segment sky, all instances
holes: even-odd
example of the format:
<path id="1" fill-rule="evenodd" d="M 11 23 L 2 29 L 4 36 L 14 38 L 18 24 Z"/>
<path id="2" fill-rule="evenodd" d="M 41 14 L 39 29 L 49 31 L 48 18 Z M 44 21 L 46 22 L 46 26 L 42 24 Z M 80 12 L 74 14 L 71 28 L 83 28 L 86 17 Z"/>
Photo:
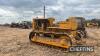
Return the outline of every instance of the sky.
<path id="1" fill-rule="evenodd" d="M 57 21 L 64 20 L 71 16 L 76 16 L 83 17 L 87 19 L 98 18 L 99 20 L 100 10 L 100 0 L 0 0 L 0 24 L 15 22 L 26 21 L 32 21 L 32 19 L 38 16 L 41 16 L 39 17 L 43 16 L 43 7 L 45 3 L 46 6 L 46 17 L 54 17 Z"/>

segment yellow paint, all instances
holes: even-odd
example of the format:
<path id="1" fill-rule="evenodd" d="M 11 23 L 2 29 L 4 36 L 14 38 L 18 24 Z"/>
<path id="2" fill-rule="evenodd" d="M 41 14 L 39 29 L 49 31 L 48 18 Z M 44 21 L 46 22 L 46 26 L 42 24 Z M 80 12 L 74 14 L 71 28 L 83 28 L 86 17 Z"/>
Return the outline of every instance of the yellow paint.
<path id="1" fill-rule="evenodd" d="M 69 43 L 67 42 L 69 39 L 70 38 L 66 36 L 66 32 L 68 36 L 71 36 L 72 41 L 75 41 L 75 38 L 73 38 L 77 36 L 77 32 L 78 24 L 75 18 L 77 17 L 71 17 L 65 21 L 61 21 L 56 24 L 58 26 L 52 26 L 54 25 L 53 20 L 54 22 L 54 18 L 51 18 L 47 19 L 49 22 L 49 26 L 47 27 L 46 28 L 44 32 L 43 27 L 46 25 L 42 25 L 42 29 L 36 30 L 35 27 L 37 26 L 35 21 L 34 20 L 36 19 L 33 19 L 33 22 L 32 27 L 34 31 L 35 29 L 35 32 L 41 34 L 39 33 L 46 34 L 50 33 L 56 35 L 57 36 L 61 35 L 59 36 L 61 37 L 57 38 L 61 40 L 59 42 L 55 41 L 54 37 L 55 38 L 52 34 L 50 39 L 49 36 L 47 39 L 47 37 L 33 36 L 32 41 L 42 43 L 51 45 L 60 47 L 64 48 L 68 48 L 71 46 L 67 44 Z M 46 24 L 46 23 L 45 22 L 45 24 Z M 40 26 L 40 28 L 41 28 L 41 27 Z M 47 30 L 49 31 L 46 31 Z"/>
<path id="2" fill-rule="evenodd" d="M 66 44 L 63 43 L 65 43 L 64 40 L 64 39 L 58 42 L 57 42 L 53 39 L 42 37 L 33 37 L 32 41 L 41 43 L 46 44 L 47 44 L 60 47 L 64 48 L 68 48 L 71 47 Z"/>

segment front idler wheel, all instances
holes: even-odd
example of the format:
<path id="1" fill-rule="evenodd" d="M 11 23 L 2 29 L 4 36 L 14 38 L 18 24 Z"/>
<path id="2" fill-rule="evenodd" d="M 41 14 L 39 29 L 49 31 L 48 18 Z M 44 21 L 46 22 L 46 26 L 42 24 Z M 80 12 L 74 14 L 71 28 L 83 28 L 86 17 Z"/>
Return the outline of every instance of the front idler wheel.
<path id="1" fill-rule="evenodd" d="M 32 39 L 35 34 L 34 32 L 30 32 L 29 37 L 30 42 L 32 42 Z"/>

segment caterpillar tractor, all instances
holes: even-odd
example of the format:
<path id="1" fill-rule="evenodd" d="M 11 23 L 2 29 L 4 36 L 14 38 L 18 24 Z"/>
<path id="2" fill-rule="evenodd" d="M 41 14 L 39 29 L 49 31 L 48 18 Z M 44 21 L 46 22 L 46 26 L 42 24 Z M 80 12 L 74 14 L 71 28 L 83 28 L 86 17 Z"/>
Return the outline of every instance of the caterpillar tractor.
<path id="1" fill-rule="evenodd" d="M 32 42 L 44 44 L 50 45 L 63 48 L 68 48 L 73 45 L 79 45 L 83 43 L 82 38 L 86 38 L 86 33 L 84 24 L 85 20 L 83 17 L 70 17 L 64 21 L 62 21 L 54 23 L 55 19 L 54 18 L 50 18 L 44 19 L 34 18 L 32 24 L 32 32 L 30 32 L 29 38 L 30 42 Z"/>
<path id="2" fill-rule="evenodd" d="M 98 28 L 99 26 L 99 24 L 97 23 L 92 22 L 88 22 L 87 25 L 88 28 Z"/>

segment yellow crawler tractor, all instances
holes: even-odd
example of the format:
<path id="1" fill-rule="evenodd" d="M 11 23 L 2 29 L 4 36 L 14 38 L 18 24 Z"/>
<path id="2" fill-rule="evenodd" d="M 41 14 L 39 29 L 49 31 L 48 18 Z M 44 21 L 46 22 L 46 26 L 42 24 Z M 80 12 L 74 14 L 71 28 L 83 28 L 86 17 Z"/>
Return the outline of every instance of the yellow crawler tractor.
<path id="1" fill-rule="evenodd" d="M 86 26 L 89 28 L 98 28 L 99 26 L 99 24 L 97 23 L 92 22 L 88 22 Z"/>
<path id="2" fill-rule="evenodd" d="M 45 44 L 51 45 L 63 48 L 68 48 L 73 45 L 81 44 L 82 40 L 81 42 L 82 38 L 85 38 L 86 36 L 85 25 L 84 27 L 85 23 L 84 25 L 85 19 L 82 17 L 70 17 L 64 21 L 59 21 L 61 22 L 54 23 L 55 19 L 53 18 L 42 19 L 36 18 L 33 19 L 32 27 L 32 31 L 29 36 L 29 40 L 32 42 L 40 43 Z"/>

